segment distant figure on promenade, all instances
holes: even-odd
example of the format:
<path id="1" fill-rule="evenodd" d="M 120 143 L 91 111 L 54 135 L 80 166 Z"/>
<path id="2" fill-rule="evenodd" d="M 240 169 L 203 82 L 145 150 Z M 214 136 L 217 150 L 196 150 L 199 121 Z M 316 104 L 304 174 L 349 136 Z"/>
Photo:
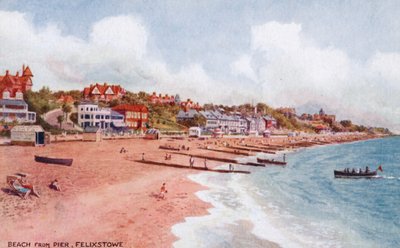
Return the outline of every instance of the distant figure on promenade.
<path id="1" fill-rule="evenodd" d="M 207 159 L 205 157 L 204 164 L 205 169 L 209 170 L 208 169 L 207 164 Z"/>
<path id="2" fill-rule="evenodd" d="M 144 158 L 145 153 L 142 153 L 142 161 L 146 160 Z"/>
<path id="3" fill-rule="evenodd" d="M 229 171 L 233 171 L 234 169 L 233 165 L 231 164 L 229 164 Z"/>
<path id="4" fill-rule="evenodd" d="M 283 161 L 286 162 L 286 154 L 284 154 L 283 157 Z"/>
<path id="5" fill-rule="evenodd" d="M 190 156 L 189 163 L 191 168 L 192 168 L 194 164 L 194 160 L 193 156 Z"/>
<path id="6" fill-rule="evenodd" d="M 159 198 L 164 199 L 165 199 L 165 194 L 168 192 L 166 188 L 166 183 L 163 183 L 161 189 L 160 188 Z"/>
<path id="7" fill-rule="evenodd" d="M 57 179 L 53 180 L 49 186 L 50 188 L 55 190 L 57 191 L 61 191 L 61 188 L 59 184 Z"/>

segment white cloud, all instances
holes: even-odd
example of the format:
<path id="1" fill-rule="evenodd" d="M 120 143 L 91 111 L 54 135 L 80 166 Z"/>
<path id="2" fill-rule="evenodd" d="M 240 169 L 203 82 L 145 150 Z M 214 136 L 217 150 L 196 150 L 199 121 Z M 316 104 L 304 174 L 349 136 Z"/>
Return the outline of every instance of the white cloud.
<path id="1" fill-rule="evenodd" d="M 400 53 L 377 53 L 364 64 L 352 59 L 343 51 L 334 47 L 321 47 L 303 32 L 301 25 L 296 23 L 284 24 L 276 22 L 271 22 L 251 28 L 251 51 L 240 56 L 231 66 L 235 74 L 243 76 L 262 86 L 262 94 L 259 99 L 275 106 L 300 106 L 311 101 L 325 105 L 329 105 L 342 118 L 353 118 L 357 122 L 372 125 L 385 125 L 400 130 L 400 115 L 393 116 L 397 111 L 400 102 L 397 97 L 400 92 L 400 73 L 398 69 L 400 65 Z"/>
<path id="2" fill-rule="evenodd" d="M 357 122 L 374 125 L 386 125 L 400 130 L 400 119 L 398 94 L 400 96 L 400 54 L 378 52 L 363 64 L 351 58 L 343 51 L 334 47 L 321 47 L 303 31 L 300 24 L 271 22 L 251 28 L 250 52 L 239 55 L 237 60 L 231 63 L 231 74 L 227 78 L 236 78 L 235 82 L 220 81 L 210 76 L 201 64 L 193 61 L 173 72 L 169 69 L 168 64 L 163 58 L 155 57 L 153 51 L 149 46 L 151 35 L 139 17 L 130 15 L 107 17 L 93 24 L 89 31 L 87 40 L 63 34 L 57 25 L 50 23 L 43 27 L 36 27 L 24 13 L 0 11 L 0 70 L 17 69 L 24 63 L 30 65 L 34 74 L 34 87 L 49 86 L 53 89 L 80 89 L 87 84 L 106 81 L 121 84 L 129 90 L 137 91 L 142 90 L 181 94 L 182 99 L 189 97 L 196 101 L 233 104 L 255 101 L 262 101 L 275 106 L 299 106 L 312 101 L 330 106 L 342 118 L 353 118 Z"/>

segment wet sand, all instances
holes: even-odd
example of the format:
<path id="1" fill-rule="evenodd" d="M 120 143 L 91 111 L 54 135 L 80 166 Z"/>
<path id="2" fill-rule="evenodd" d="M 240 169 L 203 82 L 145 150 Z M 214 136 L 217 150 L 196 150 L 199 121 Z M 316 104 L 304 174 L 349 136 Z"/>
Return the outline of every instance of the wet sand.
<path id="1" fill-rule="evenodd" d="M 145 160 L 178 164 L 189 166 L 189 156 L 173 154 L 171 160 L 164 160 L 165 153 L 170 151 L 158 149 L 161 144 L 176 147 L 191 147 L 186 153 L 230 159 L 241 156 L 237 154 L 217 152 L 199 148 L 213 146 L 222 149 L 230 144 L 266 144 L 288 147 L 296 142 L 316 142 L 316 137 L 274 138 L 267 139 L 261 138 L 230 139 L 232 138 L 199 140 L 195 139 L 175 140 L 164 138 L 158 141 L 137 139 L 111 140 L 104 140 L 100 142 L 68 142 L 56 143 L 41 147 L 0 146 L 0 175 L 3 180 L 0 195 L 0 216 L 3 226 L 0 230 L 0 247 L 5 247 L 9 241 L 32 242 L 51 242 L 59 241 L 70 242 L 70 247 L 77 242 L 123 242 L 123 247 L 171 247 L 176 238 L 171 232 L 171 226 L 182 221 L 188 216 L 206 215 L 210 205 L 199 200 L 194 193 L 205 188 L 187 179 L 187 174 L 200 173 L 196 170 L 176 168 L 140 163 L 134 160 L 141 160 L 143 152 Z M 40 191 L 40 199 L 32 195 L 25 200 L 16 195 L 8 194 L 9 188 L 5 180 L 7 175 L 12 175 L 19 172 L 28 173 L 27 179 Z M 73 158 L 74 162 L 71 167 L 38 163 L 34 161 L 34 155 L 42 155 L 52 157 Z M 318 136 L 319 142 L 333 143 L 372 138 L 372 136 L 335 138 L 322 136 Z M 157 195 L 163 182 L 166 182 L 168 192 L 165 199 L 159 199 Z M 53 179 L 58 179 L 62 192 L 51 190 L 48 186 Z M 223 163 L 216 161 L 208 160 L 207 165 L 210 169 Z M 204 159 L 195 159 L 195 166 L 204 167 Z M 127 153 L 119 153 L 122 147 L 126 149 Z"/>

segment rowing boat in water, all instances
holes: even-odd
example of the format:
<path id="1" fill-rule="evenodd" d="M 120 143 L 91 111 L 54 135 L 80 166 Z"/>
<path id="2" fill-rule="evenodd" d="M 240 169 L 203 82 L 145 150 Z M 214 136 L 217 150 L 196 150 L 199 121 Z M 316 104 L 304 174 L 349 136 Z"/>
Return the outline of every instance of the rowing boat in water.
<path id="1" fill-rule="evenodd" d="M 349 169 L 339 170 L 334 170 L 334 174 L 335 178 L 351 178 L 355 179 L 360 178 L 372 178 L 377 177 L 377 172 L 379 169 L 382 173 L 383 171 L 382 166 L 380 166 L 374 171 L 357 171 L 353 169 L 350 171 Z"/>
<path id="2" fill-rule="evenodd" d="M 283 161 L 278 161 L 267 159 L 265 159 L 257 158 L 257 162 L 267 164 L 283 165 L 286 165 L 287 163 Z"/>
<path id="3" fill-rule="evenodd" d="M 35 161 L 38 162 L 50 164 L 57 164 L 61 165 L 70 166 L 72 165 L 73 159 L 57 158 L 52 158 L 48 157 L 40 156 L 35 155 Z"/>
<path id="4" fill-rule="evenodd" d="M 377 175 L 377 171 L 364 172 L 358 173 L 360 172 L 347 172 L 343 170 L 334 170 L 334 174 L 335 178 L 369 178 L 376 177 Z"/>

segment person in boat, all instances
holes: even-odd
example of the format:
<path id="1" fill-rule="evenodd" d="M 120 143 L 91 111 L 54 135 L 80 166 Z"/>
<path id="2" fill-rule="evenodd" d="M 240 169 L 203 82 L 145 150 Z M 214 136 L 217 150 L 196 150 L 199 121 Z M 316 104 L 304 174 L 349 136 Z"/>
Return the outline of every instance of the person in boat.
<path id="1" fill-rule="evenodd" d="M 367 165 L 366 168 L 365 172 L 368 173 L 369 173 L 369 167 Z"/>
<path id="2" fill-rule="evenodd" d="M 362 169 L 360 168 L 359 167 L 358 173 L 361 174 L 363 173 Z"/>
<path id="3" fill-rule="evenodd" d="M 61 191 L 61 188 L 59 184 L 57 179 L 56 179 L 52 181 L 49 187 L 52 189 L 56 190 L 57 191 Z"/>
<path id="4" fill-rule="evenodd" d="M 352 173 L 354 174 L 355 173 L 355 169 L 353 168 L 351 172 Z"/>

